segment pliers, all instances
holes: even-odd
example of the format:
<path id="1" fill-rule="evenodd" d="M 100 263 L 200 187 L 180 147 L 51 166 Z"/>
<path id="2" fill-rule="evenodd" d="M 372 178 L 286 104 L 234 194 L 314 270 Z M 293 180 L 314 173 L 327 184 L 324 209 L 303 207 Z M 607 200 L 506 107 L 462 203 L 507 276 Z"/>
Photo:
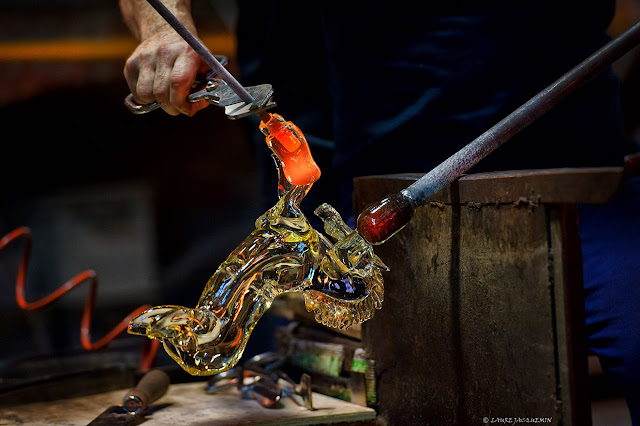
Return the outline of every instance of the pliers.
<path id="1" fill-rule="evenodd" d="M 225 109 L 225 114 L 231 119 L 237 119 L 277 106 L 273 99 L 273 87 L 269 84 L 263 84 L 255 86 L 246 87 L 246 89 L 256 101 L 250 104 L 245 103 L 231 88 L 228 84 L 217 75 L 213 69 L 205 75 L 198 75 L 193 85 L 193 90 L 187 98 L 189 102 L 197 102 L 201 100 L 205 100 L 211 104 Z M 159 108 L 161 105 L 156 102 L 148 104 L 140 104 L 135 101 L 131 93 L 125 99 L 125 104 L 130 111 L 135 114 L 145 114 Z M 228 63 L 228 57 L 221 55 L 215 55 L 216 58 L 225 68 Z"/>

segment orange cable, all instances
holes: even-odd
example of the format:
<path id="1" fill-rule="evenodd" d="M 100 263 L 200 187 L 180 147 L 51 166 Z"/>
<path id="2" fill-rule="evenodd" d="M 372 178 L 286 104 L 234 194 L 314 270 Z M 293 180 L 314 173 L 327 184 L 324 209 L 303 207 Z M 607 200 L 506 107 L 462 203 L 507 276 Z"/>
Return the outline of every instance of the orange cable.
<path id="1" fill-rule="evenodd" d="M 25 242 L 16 280 L 16 300 L 19 307 L 25 310 L 38 310 L 48 306 L 68 292 L 85 282 L 90 282 L 90 291 L 85 306 L 82 318 L 80 334 L 81 344 L 86 351 L 96 351 L 104 347 L 126 329 L 131 320 L 149 308 L 149 305 L 140 306 L 128 315 L 100 340 L 92 343 L 90 331 L 98 285 L 98 280 L 96 272 L 92 270 L 83 271 L 66 282 L 50 294 L 34 302 L 28 302 L 25 297 L 25 287 L 26 275 L 32 244 L 32 234 L 30 228 L 23 226 L 12 231 L 0 239 L 0 251 L 17 238 L 24 237 Z M 141 358 L 141 371 L 147 371 L 153 366 L 160 342 L 154 339 L 150 342 L 145 340 Z"/>

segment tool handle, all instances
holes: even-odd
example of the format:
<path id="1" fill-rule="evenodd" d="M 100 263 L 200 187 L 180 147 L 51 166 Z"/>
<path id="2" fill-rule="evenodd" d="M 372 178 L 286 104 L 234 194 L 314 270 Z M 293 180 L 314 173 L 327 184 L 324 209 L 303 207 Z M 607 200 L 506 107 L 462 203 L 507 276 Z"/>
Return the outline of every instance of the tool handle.
<path id="1" fill-rule="evenodd" d="M 140 104 L 136 102 L 131 92 L 124 100 L 125 106 L 134 114 L 138 115 L 145 114 L 154 110 L 160 107 L 160 104 L 157 102 L 153 102 L 149 104 Z"/>
<path id="2" fill-rule="evenodd" d="M 132 414 L 138 414 L 146 409 L 152 403 L 164 395 L 166 392 L 170 383 L 170 378 L 164 371 L 157 370 L 152 370 L 145 374 L 135 387 L 128 392 L 122 405 L 125 410 Z"/>

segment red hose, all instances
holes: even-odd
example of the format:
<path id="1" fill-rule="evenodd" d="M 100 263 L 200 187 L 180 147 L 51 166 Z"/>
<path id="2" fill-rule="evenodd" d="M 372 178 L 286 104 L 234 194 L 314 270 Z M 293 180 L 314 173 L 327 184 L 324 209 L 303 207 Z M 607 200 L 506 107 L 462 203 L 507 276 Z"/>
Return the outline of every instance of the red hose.
<path id="1" fill-rule="evenodd" d="M 5 235 L 0 241 L 0 251 L 17 238 L 24 237 L 25 242 L 21 259 L 18 270 L 15 287 L 17 304 L 22 309 L 31 311 L 45 308 L 68 292 L 85 282 L 89 282 L 91 286 L 88 298 L 85 305 L 81 323 L 80 337 L 83 348 L 88 351 L 96 351 L 104 347 L 126 329 L 130 321 L 150 307 L 149 305 L 140 306 L 127 316 L 102 338 L 96 342 L 92 342 L 90 333 L 91 325 L 98 285 L 98 280 L 96 272 L 92 270 L 83 271 L 66 282 L 50 294 L 34 302 L 28 302 L 25 297 L 25 282 L 32 244 L 32 234 L 29 227 L 20 227 Z M 145 339 L 141 359 L 140 367 L 142 371 L 147 371 L 153 367 L 160 342 L 156 340 L 149 341 Z"/>

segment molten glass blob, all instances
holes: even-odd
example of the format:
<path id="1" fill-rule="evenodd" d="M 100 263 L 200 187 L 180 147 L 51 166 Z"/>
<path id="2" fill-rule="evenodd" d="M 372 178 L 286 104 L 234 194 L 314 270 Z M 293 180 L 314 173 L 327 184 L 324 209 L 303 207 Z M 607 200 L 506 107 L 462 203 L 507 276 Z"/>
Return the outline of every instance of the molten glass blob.
<path id="1" fill-rule="evenodd" d="M 321 174 L 320 169 L 315 162 L 312 156 L 306 139 L 298 127 L 291 122 L 286 122 L 279 114 L 269 114 L 269 120 L 260 122 L 260 129 L 266 138 L 266 143 L 279 159 L 282 165 L 282 170 L 287 181 L 292 185 L 306 185 L 311 184 L 318 180 Z"/>
<path id="2" fill-rule="evenodd" d="M 285 156 L 284 161 L 292 161 L 294 166 L 286 170 L 286 165 L 274 149 L 279 175 L 278 202 L 255 221 L 255 229 L 227 258 L 208 281 L 195 308 L 168 305 L 151 308 L 130 322 L 127 332 L 161 340 L 166 351 L 183 369 L 192 375 L 213 375 L 232 368 L 239 360 L 255 325 L 277 296 L 285 292 L 303 292 L 306 309 L 314 314 L 316 321 L 331 327 L 344 328 L 367 321 L 383 302 L 383 283 L 382 270 L 388 269 L 375 254 L 371 245 L 344 223 L 337 211 L 327 204 L 320 205 L 314 213 L 323 220 L 325 231 L 334 242 L 312 228 L 298 206 L 319 174 L 297 173 L 298 163 Z M 291 173 L 296 176 L 306 176 L 302 185 L 292 184 Z M 312 170 L 306 166 L 301 170 Z"/>

